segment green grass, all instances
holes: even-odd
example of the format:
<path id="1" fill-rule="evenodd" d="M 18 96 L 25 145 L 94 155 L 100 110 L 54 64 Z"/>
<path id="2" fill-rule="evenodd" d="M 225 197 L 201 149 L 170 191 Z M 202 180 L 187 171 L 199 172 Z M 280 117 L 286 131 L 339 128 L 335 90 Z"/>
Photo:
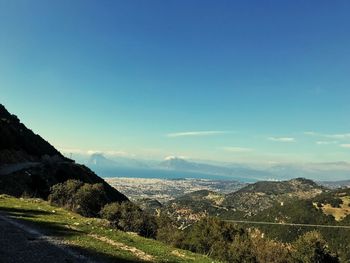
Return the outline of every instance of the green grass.
<path id="1" fill-rule="evenodd" d="M 15 198 L 8 196 L 0 195 L 0 211 L 5 212 L 11 217 L 15 218 L 22 221 L 26 224 L 38 229 L 45 234 L 52 237 L 58 238 L 65 242 L 69 246 L 86 254 L 108 261 L 121 262 L 145 262 L 140 257 L 129 251 L 103 241 L 96 239 L 90 235 L 93 235 L 126 245 L 133 248 L 140 250 L 152 257 L 152 262 L 192 262 L 207 263 L 215 261 L 205 256 L 174 248 L 152 239 L 147 239 L 131 233 L 127 233 L 114 229 L 110 228 L 105 220 L 94 218 L 86 218 L 74 213 L 61 208 L 52 206 L 40 199 L 31 199 Z"/>

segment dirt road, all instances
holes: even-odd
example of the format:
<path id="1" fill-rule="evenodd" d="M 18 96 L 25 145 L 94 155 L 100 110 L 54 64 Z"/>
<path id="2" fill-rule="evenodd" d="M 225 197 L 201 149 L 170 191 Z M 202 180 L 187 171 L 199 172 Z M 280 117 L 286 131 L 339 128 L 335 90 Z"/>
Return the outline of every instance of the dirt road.
<path id="1" fill-rule="evenodd" d="M 90 262 L 87 259 L 57 243 L 53 240 L 41 234 L 35 230 L 23 225 L 12 219 L 0 214 L 0 263 L 33 263 L 42 262 L 57 263 Z"/>

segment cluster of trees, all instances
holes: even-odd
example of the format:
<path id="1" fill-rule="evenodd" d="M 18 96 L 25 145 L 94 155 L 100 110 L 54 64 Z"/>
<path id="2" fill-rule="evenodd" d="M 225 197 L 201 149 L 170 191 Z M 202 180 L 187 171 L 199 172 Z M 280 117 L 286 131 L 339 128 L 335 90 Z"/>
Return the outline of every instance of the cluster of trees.
<path id="1" fill-rule="evenodd" d="M 78 213 L 86 217 L 100 217 L 109 221 L 112 226 L 124 231 L 136 232 L 142 236 L 154 238 L 156 237 L 157 225 L 156 218 L 144 212 L 137 206 L 131 202 L 127 201 L 119 203 L 109 203 L 103 184 L 92 184 L 86 183 L 76 180 L 67 180 L 66 182 L 57 184 L 52 187 L 48 199 L 51 204 L 57 205 Z"/>
<path id="2" fill-rule="evenodd" d="M 52 187 L 49 202 L 64 207 L 89 217 L 100 217 L 109 221 L 112 226 L 124 231 L 130 231 L 135 232 L 143 236 L 157 239 L 163 242 L 176 247 L 207 255 L 224 262 L 277 262 L 291 262 L 295 263 L 308 262 L 338 262 L 337 256 L 332 254 L 320 233 L 314 231 L 306 233 L 291 243 L 283 243 L 263 237 L 262 233 L 255 229 L 244 230 L 231 223 L 211 217 L 206 217 L 187 228 L 181 230 L 176 222 L 163 213 L 156 217 L 143 211 L 137 206 L 129 201 L 118 203 L 108 203 L 102 184 L 89 184 L 74 180 L 70 180 Z"/>
<path id="3" fill-rule="evenodd" d="M 319 232 L 315 231 L 308 232 L 297 238 L 294 242 L 288 243 L 284 243 L 266 238 L 259 230 L 255 229 L 244 230 L 231 223 L 225 222 L 213 217 L 204 218 L 193 225 L 185 231 L 178 230 L 174 225 L 169 223 L 169 220 L 162 220 L 163 223 L 158 230 L 157 238 L 164 242 L 180 248 L 190 250 L 197 253 L 201 253 L 224 262 L 249 262 L 253 263 L 257 262 L 264 263 L 288 263 L 335 262 L 339 262 L 338 257 L 330 251 L 326 242 Z"/>
<path id="4" fill-rule="evenodd" d="M 326 215 L 322 210 L 315 207 L 313 203 L 322 202 L 323 204 L 332 202 L 335 207 L 335 203 L 331 200 L 336 200 L 340 199 L 336 195 L 332 195 L 327 193 L 327 195 L 322 195 L 309 200 L 293 200 L 284 203 L 284 206 L 276 206 L 265 210 L 250 219 L 253 221 L 275 222 L 300 223 L 319 225 L 350 225 L 350 215 L 338 222 L 332 215 Z M 291 243 L 299 237 L 304 235 L 308 232 L 317 229 L 322 235 L 327 242 L 332 251 L 336 251 L 340 258 L 346 260 L 350 260 L 350 252 L 349 248 L 350 240 L 350 232 L 348 229 L 340 228 L 326 228 L 306 227 L 296 226 L 274 225 L 259 225 L 259 229 L 265 233 L 267 238 L 275 239 L 284 243 Z"/>

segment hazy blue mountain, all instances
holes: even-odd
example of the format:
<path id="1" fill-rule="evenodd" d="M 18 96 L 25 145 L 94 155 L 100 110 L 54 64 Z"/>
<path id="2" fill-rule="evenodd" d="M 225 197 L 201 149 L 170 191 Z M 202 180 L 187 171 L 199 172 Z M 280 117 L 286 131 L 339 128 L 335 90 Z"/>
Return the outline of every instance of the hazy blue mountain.
<path id="1" fill-rule="evenodd" d="M 174 170 L 185 171 L 194 171 L 199 169 L 199 165 L 195 163 L 192 163 L 181 158 L 175 157 L 170 157 L 172 158 L 168 158 L 160 163 L 159 166 L 161 168 Z"/>
<path id="2" fill-rule="evenodd" d="M 240 166 L 230 167 L 222 166 L 203 163 L 189 161 L 181 158 L 175 157 L 171 157 L 160 163 L 158 167 L 165 169 L 179 171 L 195 172 L 200 173 L 218 175 L 230 177 L 237 177 L 249 179 L 253 180 L 262 179 L 269 179 L 273 177 L 273 175 L 267 171 L 254 169 L 247 167 L 238 167 Z"/>
<path id="3" fill-rule="evenodd" d="M 289 179 L 297 177 L 303 177 L 319 181 L 332 181 L 345 180 L 350 178 L 350 164 L 345 162 L 335 162 L 331 163 L 319 163 L 297 164 L 281 164 L 272 166 L 267 169 L 268 172 L 272 174 L 278 179 Z"/>
<path id="4" fill-rule="evenodd" d="M 162 161 L 145 161 L 121 156 L 107 157 L 101 153 L 95 153 L 83 162 L 89 167 L 107 177 L 120 176 L 164 178 L 212 178 L 212 179 L 221 177 L 229 179 L 235 179 L 246 182 L 253 182 L 258 180 L 273 181 L 287 180 L 298 177 L 306 178 L 319 181 L 335 181 L 350 179 L 350 164 L 345 162 L 329 163 L 288 164 L 280 164 L 268 166 L 263 166 L 244 164 L 225 164 L 209 162 L 189 160 L 177 157 L 169 157 Z"/>
<path id="5" fill-rule="evenodd" d="M 123 167 L 144 168 L 148 168 L 147 164 L 135 159 L 124 157 L 119 157 L 108 158 L 103 155 L 104 154 L 98 153 L 96 153 L 91 155 L 87 162 L 87 166 L 91 168 L 104 168 Z"/>

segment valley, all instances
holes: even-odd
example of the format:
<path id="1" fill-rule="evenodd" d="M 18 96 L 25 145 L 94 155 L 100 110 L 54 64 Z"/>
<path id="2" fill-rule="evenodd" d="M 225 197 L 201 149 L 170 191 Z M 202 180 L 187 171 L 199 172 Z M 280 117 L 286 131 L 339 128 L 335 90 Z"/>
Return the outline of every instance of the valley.
<path id="1" fill-rule="evenodd" d="M 195 191 L 208 190 L 224 194 L 233 192 L 239 190 L 247 184 L 236 181 L 230 180 L 192 179 L 194 178 L 180 179 L 170 179 L 148 178 L 133 178 L 119 177 L 117 178 L 105 178 L 106 182 L 117 189 L 131 199 L 135 201 L 145 199 L 154 199 L 162 203 L 165 203 L 173 199 Z"/>

